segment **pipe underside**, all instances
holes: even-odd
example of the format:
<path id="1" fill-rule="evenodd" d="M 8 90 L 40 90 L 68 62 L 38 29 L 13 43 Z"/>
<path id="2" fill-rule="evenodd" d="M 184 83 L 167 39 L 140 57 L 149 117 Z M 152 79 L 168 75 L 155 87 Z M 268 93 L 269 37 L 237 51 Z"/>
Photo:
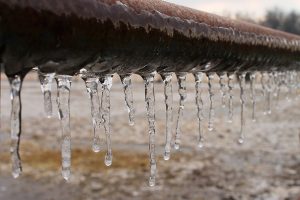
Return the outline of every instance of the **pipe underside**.
<path id="1" fill-rule="evenodd" d="M 0 49 L 1 61 L 4 65 L 5 71 L 8 76 L 25 73 L 32 68 L 37 66 L 44 72 L 73 75 L 84 67 L 90 71 L 102 74 L 119 73 L 117 74 L 137 73 L 142 74 L 154 71 L 163 72 L 191 72 L 202 71 L 206 72 L 265 71 L 275 71 L 298 70 L 300 65 L 300 36 L 295 35 L 243 22 L 234 21 L 210 14 L 158 0 L 42 0 L 0 0 Z"/>

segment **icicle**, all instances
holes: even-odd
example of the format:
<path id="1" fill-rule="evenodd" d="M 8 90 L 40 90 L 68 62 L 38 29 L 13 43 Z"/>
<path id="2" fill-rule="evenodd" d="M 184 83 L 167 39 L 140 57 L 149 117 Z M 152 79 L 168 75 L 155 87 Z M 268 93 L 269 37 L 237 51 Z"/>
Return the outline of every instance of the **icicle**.
<path id="1" fill-rule="evenodd" d="M 21 162 L 19 152 L 19 147 L 21 132 L 21 99 L 20 95 L 22 86 L 22 78 L 18 75 L 13 76 L 15 77 L 9 77 L 10 86 L 11 94 L 11 106 L 12 104 L 11 111 L 11 147 L 10 147 L 12 166 L 12 174 L 14 178 L 18 178 L 22 171 L 22 169 Z"/>
<path id="2" fill-rule="evenodd" d="M 226 82 L 225 77 L 226 79 L 226 73 L 220 73 L 219 76 L 219 81 L 222 101 L 222 107 L 225 108 L 226 104 L 226 87 L 225 80 Z"/>
<path id="3" fill-rule="evenodd" d="M 172 111 L 173 101 L 172 80 L 172 74 L 171 72 L 167 72 L 161 74 L 164 84 L 165 106 L 166 104 L 166 138 L 165 145 L 164 160 L 169 160 L 170 158 L 171 147 L 172 131 L 172 127 L 173 115 Z"/>
<path id="4" fill-rule="evenodd" d="M 194 74 L 195 79 L 196 83 L 195 87 L 196 89 L 196 99 L 195 97 L 197 108 L 197 114 L 199 125 L 199 133 L 198 146 L 199 148 L 203 148 L 204 146 L 204 140 L 202 132 L 203 132 L 202 128 L 203 112 L 203 101 L 201 95 L 202 91 L 201 90 L 201 85 L 203 77 L 203 73 L 202 72 L 198 72 Z"/>
<path id="5" fill-rule="evenodd" d="M 112 81 L 113 75 L 109 74 L 108 74 L 101 80 L 103 89 L 102 92 L 102 99 L 101 103 L 102 115 L 103 125 L 105 130 L 106 138 L 106 143 L 107 151 L 105 157 L 105 165 L 107 166 L 111 166 L 112 162 L 112 154 L 111 141 L 110 122 L 110 92 L 112 85 Z"/>
<path id="6" fill-rule="evenodd" d="M 274 85 L 274 77 L 272 72 L 269 72 L 268 75 L 268 81 L 266 86 L 267 92 L 267 114 L 269 114 L 270 115 L 272 111 L 271 110 L 272 93 Z"/>
<path id="7" fill-rule="evenodd" d="M 125 101 L 129 116 L 129 125 L 132 126 L 134 125 L 135 121 L 134 116 L 135 118 L 135 112 L 133 100 L 133 95 L 131 79 L 131 74 L 126 74 L 128 75 L 121 76 L 120 75 L 121 79 L 123 85 L 125 97 Z"/>
<path id="8" fill-rule="evenodd" d="M 213 131 L 214 127 L 213 124 L 214 126 L 214 104 L 213 100 L 214 95 L 212 86 L 212 82 L 214 78 L 214 73 L 208 73 L 208 88 L 210 104 L 209 111 L 208 128 L 209 131 Z"/>
<path id="9" fill-rule="evenodd" d="M 62 153 L 61 151 L 62 159 L 62 175 L 65 180 L 69 180 L 71 173 L 71 140 L 70 119 L 70 96 L 71 82 L 72 76 L 64 75 L 57 75 L 56 79 L 57 83 L 57 101 L 59 112 L 59 116 L 61 124 L 62 134 Z"/>
<path id="10" fill-rule="evenodd" d="M 241 120 L 240 135 L 238 141 L 239 144 L 243 144 L 244 142 L 244 131 L 243 133 L 245 124 L 244 111 L 244 106 L 245 102 L 244 97 L 245 80 L 246 73 L 241 73 L 243 74 L 239 74 L 239 78 L 240 92 L 241 111 L 241 117 L 240 115 Z"/>
<path id="11" fill-rule="evenodd" d="M 147 75 L 143 77 L 145 82 L 145 99 L 146 103 L 147 113 L 149 128 L 149 150 L 150 166 L 150 170 L 149 185 L 151 186 L 155 186 L 156 169 L 155 148 L 155 100 L 154 85 L 153 81 L 154 81 L 155 72 L 152 73 Z"/>
<path id="12" fill-rule="evenodd" d="M 265 106 L 263 114 L 266 115 L 268 114 L 268 107 L 269 103 L 268 105 L 269 100 L 267 88 L 267 74 L 266 72 L 262 72 L 261 75 L 261 80 L 262 92 L 263 96 L 265 99 Z"/>
<path id="13" fill-rule="evenodd" d="M 91 112 L 93 127 L 93 139 L 92 150 L 95 152 L 99 152 L 101 149 L 101 143 L 100 126 L 102 123 L 102 117 L 100 106 L 100 100 L 98 90 L 99 79 L 95 74 L 87 72 L 85 69 L 81 69 L 83 70 L 80 70 L 80 75 L 83 80 L 84 80 L 89 97 L 91 106 Z"/>
<path id="14" fill-rule="evenodd" d="M 276 72 L 273 72 L 274 90 L 273 96 L 276 97 L 278 96 L 279 85 L 278 81 L 279 83 L 279 75 L 278 74 L 280 73 Z"/>
<path id="15" fill-rule="evenodd" d="M 42 90 L 44 98 L 44 107 L 45 113 L 47 118 L 51 118 L 53 113 L 52 108 L 52 103 L 51 94 L 52 84 L 55 74 L 56 73 L 42 73 L 39 69 L 38 71 L 38 75 L 41 86 L 41 90 Z"/>
<path id="16" fill-rule="evenodd" d="M 180 125 L 183 115 L 184 106 L 184 102 L 185 102 L 187 97 L 186 90 L 186 77 L 187 73 L 179 73 L 177 74 L 176 74 L 178 82 L 178 87 L 179 87 L 178 91 L 180 96 L 179 106 L 177 119 L 176 126 L 175 142 L 174 147 L 177 151 L 180 147 L 181 139 L 181 134 Z"/>
<path id="17" fill-rule="evenodd" d="M 234 74 L 232 73 L 228 73 L 228 80 L 229 96 L 229 103 L 228 108 L 229 106 L 228 121 L 230 123 L 232 123 L 233 117 L 233 90 L 234 84 L 233 86 Z"/>
<path id="18" fill-rule="evenodd" d="M 255 109 L 256 111 L 256 102 L 255 93 L 256 95 L 255 88 L 255 72 L 251 72 L 253 73 L 250 73 L 250 87 L 251 93 L 252 109 L 252 121 L 255 122 L 256 120 Z"/>
<path id="19" fill-rule="evenodd" d="M 277 87 L 276 94 L 277 92 L 276 98 L 277 96 L 276 101 L 276 108 L 279 109 L 279 106 L 278 106 L 280 98 L 281 90 L 282 85 L 284 84 L 283 77 L 283 72 L 279 72 L 277 75 L 277 79 L 276 77 L 277 81 L 276 82 L 277 86 L 275 87 Z"/>
<path id="20" fill-rule="evenodd" d="M 286 99 L 288 102 L 291 102 L 292 95 L 291 97 L 292 92 L 291 79 L 291 75 L 290 71 L 286 71 L 288 72 L 285 72 L 285 84 L 288 90 L 287 92 Z"/>

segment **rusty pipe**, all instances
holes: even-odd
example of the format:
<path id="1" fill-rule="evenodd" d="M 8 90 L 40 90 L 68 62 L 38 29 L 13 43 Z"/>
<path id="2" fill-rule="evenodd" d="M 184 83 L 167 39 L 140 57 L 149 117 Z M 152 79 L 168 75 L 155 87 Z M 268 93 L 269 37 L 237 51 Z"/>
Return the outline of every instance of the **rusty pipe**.
<path id="1" fill-rule="evenodd" d="M 38 66 L 45 72 L 56 72 L 60 74 L 74 74 L 84 67 L 101 74 L 108 73 L 143 73 L 156 70 L 161 71 L 186 72 L 200 71 L 213 72 L 225 71 L 280 70 L 299 69 L 300 61 L 300 37 L 295 35 L 244 22 L 236 21 L 224 18 L 211 14 L 158 0 L 50 0 L 0 0 L 0 48 L 1 60 L 8 75 L 18 74 L 34 67 Z"/>

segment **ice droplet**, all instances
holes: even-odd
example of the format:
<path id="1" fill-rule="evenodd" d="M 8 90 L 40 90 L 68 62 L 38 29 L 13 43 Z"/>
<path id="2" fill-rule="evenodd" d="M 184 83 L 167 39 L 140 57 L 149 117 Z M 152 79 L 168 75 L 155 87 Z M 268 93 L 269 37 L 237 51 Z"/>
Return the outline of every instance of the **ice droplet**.
<path id="1" fill-rule="evenodd" d="M 91 109 L 92 122 L 93 126 L 93 137 L 92 150 L 95 152 L 100 152 L 101 148 L 101 143 L 100 126 L 102 123 L 101 111 L 100 106 L 100 100 L 98 90 L 99 79 L 94 73 L 90 72 L 88 72 L 84 69 L 80 70 L 80 75 L 81 77 L 84 81 L 86 86 L 87 92 L 89 96 Z"/>
<path id="2" fill-rule="evenodd" d="M 133 94 L 132 87 L 131 74 L 127 74 L 125 75 L 120 75 L 121 81 L 122 82 L 125 96 L 125 103 L 128 111 L 129 117 L 129 125 L 132 126 L 134 125 L 135 121 L 135 110 L 133 100 Z"/>
<path id="3" fill-rule="evenodd" d="M 156 169 L 155 148 L 155 103 L 154 82 L 154 77 L 156 73 L 157 72 L 153 72 L 144 76 L 143 77 L 145 84 L 145 99 L 146 103 L 147 115 L 149 127 L 149 149 L 150 169 L 149 186 L 155 186 L 156 178 Z"/>
<path id="4" fill-rule="evenodd" d="M 100 79 L 103 87 L 102 93 L 103 91 L 101 104 L 102 116 L 103 124 L 105 131 L 106 139 L 106 143 L 107 151 L 105 157 L 105 162 L 104 162 L 106 166 L 111 166 L 112 162 L 112 155 L 111 140 L 110 121 L 110 92 L 112 85 L 112 80 L 113 76 L 112 74 L 108 74 L 103 77 L 103 79 Z"/>
<path id="5" fill-rule="evenodd" d="M 227 93 L 226 86 L 226 74 L 227 73 L 223 72 L 218 74 L 219 76 L 219 80 L 221 95 L 222 103 L 222 107 L 225 108 L 226 106 L 226 94 L 227 96 L 226 91 Z"/>
<path id="6" fill-rule="evenodd" d="M 71 140 L 70 119 L 70 98 L 71 82 L 72 76 L 66 75 L 58 75 L 56 76 L 57 86 L 57 100 L 59 115 L 61 125 L 62 135 L 62 142 L 61 146 L 62 150 L 61 152 L 62 160 L 62 175 L 64 179 L 68 181 L 70 179 L 71 171 Z"/>
<path id="7" fill-rule="evenodd" d="M 255 87 L 255 72 L 251 72 L 253 73 L 250 73 L 250 87 L 251 93 L 252 109 L 252 121 L 255 122 L 256 120 L 256 116 L 255 112 L 256 108 L 256 101 L 255 94 L 256 96 Z"/>
<path id="8" fill-rule="evenodd" d="M 8 77 L 10 85 L 11 101 L 11 117 L 10 121 L 11 125 L 11 147 L 10 147 L 12 166 L 12 174 L 14 178 L 18 178 L 22 171 L 21 161 L 19 151 L 19 147 L 21 132 L 21 96 L 20 96 L 22 85 L 22 80 L 21 76 L 17 75 L 16 75 L 12 77 Z"/>
<path id="9" fill-rule="evenodd" d="M 172 105 L 173 107 L 173 100 L 172 81 L 172 73 L 170 72 L 166 72 L 161 74 L 162 80 L 163 78 L 164 86 L 165 103 L 166 109 L 166 136 L 165 145 L 164 160 L 168 160 L 170 159 L 171 147 L 172 132 L 173 110 Z"/>
<path id="10" fill-rule="evenodd" d="M 174 147 L 177 151 L 180 147 L 181 139 L 181 133 L 180 126 L 183 115 L 184 106 L 184 102 L 185 102 L 187 97 L 186 90 L 186 77 L 187 73 L 183 72 L 176 74 L 178 82 L 178 90 L 180 97 L 179 103 L 178 114 L 176 123 L 176 127 L 175 142 Z"/>
<path id="11" fill-rule="evenodd" d="M 198 72 L 194 74 L 196 85 L 195 83 L 196 93 L 196 99 L 195 97 L 197 108 L 197 114 L 199 126 L 198 125 L 199 131 L 198 146 L 199 148 L 203 148 L 204 146 L 204 140 L 202 127 L 203 113 L 203 101 L 201 95 L 202 92 L 201 87 L 203 77 L 203 73 L 202 72 Z"/>
<path id="12" fill-rule="evenodd" d="M 214 74 L 215 73 L 211 72 L 207 74 L 208 78 L 208 85 L 209 99 L 210 103 L 209 110 L 208 127 L 209 132 L 214 130 L 214 98 L 213 98 L 214 96 L 212 84 L 212 82 L 214 78 Z"/>
<path id="13" fill-rule="evenodd" d="M 44 73 L 39 70 L 38 71 L 38 75 L 41 86 L 41 89 L 43 93 L 44 99 L 44 107 L 45 113 L 47 118 L 51 118 L 53 114 L 52 107 L 52 99 L 51 97 L 52 83 L 55 76 L 55 73 Z"/>
<path id="14" fill-rule="evenodd" d="M 228 84 L 229 92 L 228 90 L 229 94 L 229 103 L 228 107 L 229 109 L 228 118 L 228 122 L 231 123 L 232 123 L 233 119 L 233 90 L 234 86 L 233 82 L 234 78 L 234 73 L 228 73 Z"/>
<path id="15" fill-rule="evenodd" d="M 243 133 L 245 124 L 244 110 L 245 100 L 244 94 L 245 84 L 245 79 L 246 73 L 242 73 L 240 74 L 239 75 L 240 94 L 241 110 L 241 117 L 240 115 L 241 121 L 240 133 L 238 141 L 239 144 L 243 144 L 244 142 L 244 131 Z"/>

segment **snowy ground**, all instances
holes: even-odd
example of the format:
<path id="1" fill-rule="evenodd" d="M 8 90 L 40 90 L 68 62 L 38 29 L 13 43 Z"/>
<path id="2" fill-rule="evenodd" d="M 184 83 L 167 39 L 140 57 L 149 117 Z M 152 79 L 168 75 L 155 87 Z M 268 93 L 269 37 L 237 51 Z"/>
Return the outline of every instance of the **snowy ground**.
<path id="1" fill-rule="evenodd" d="M 34 75 L 30 74 L 25 80 L 22 91 L 23 109 L 23 131 L 21 143 L 21 155 L 23 163 L 23 175 L 15 181 L 10 175 L 9 142 L 9 116 L 10 112 L 9 87 L 6 77 L 2 77 L 1 94 L 0 174 L 0 200 L 63 199 L 84 200 L 95 199 L 155 199 L 236 200 L 243 199 L 272 200 L 299 200 L 300 190 L 299 118 L 300 114 L 299 105 L 300 100 L 293 100 L 289 102 L 285 99 L 286 93 L 283 93 L 276 109 L 273 101 L 273 113 L 269 116 L 263 116 L 263 110 L 264 102 L 258 91 L 258 119 L 255 124 L 250 120 L 251 116 L 249 91 L 247 87 L 247 106 L 246 113 L 247 119 L 245 131 L 246 138 L 244 146 L 237 145 L 238 134 L 240 126 L 238 85 L 236 85 L 234 103 L 234 121 L 231 125 L 227 123 L 228 108 L 222 108 L 218 82 L 214 83 L 216 113 L 215 125 L 216 129 L 213 133 L 207 131 L 208 102 L 207 85 L 203 84 L 205 109 L 205 148 L 201 150 L 197 149 L 198 124 L 196 114 L 194 81 L 190 76 L 187 83 L 188 97 L 184 112 L 184 119 L 182 123 L 182 148 L 178 153 L 173 150 L 169 162 L 162 159 L 165 134 L 165 109 L 162 83 L 158 81 L 155 85 L 156 93 L 157 157 L 158 163 L 157 186 L 153 188 L 147 187 L 148 171 L 148 136 L 144 97 L 144 87 L 140 77 L 134 77 L 134 98 L 136 110 L 136 125 L 132 127 L 128 125 L 128 119 L 122 88 L 118 77 L 115 79 L 111 94 L 111 115 L 113 151 L 113 164 L 110 168 L 103 164 L 104 152 L 97 154 L 91 151 L 92 134 L 89 103 L 83 82 L 77 78 L 72 85 L 71 98 L 72 161 L 72 177 L 70 183 L 65 183 L 60 175 L 60 145 L 59 141 L 60 131 L 57 115 L 51 119 L 44 118 L 42 97 L 39 85 Z M 174 80 L 174 122 L 177 116 L 178 100 L 177 86 Z M 57 95 L 54 87 L 53 101 Z M 256 84 L 258 90 L 261 85 Z"/>

